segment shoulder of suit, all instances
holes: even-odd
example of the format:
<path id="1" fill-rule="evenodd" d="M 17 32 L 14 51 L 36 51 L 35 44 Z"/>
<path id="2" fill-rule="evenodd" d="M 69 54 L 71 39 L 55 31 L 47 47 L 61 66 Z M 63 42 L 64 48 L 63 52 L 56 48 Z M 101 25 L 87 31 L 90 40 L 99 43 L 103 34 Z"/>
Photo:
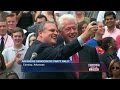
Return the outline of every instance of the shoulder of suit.
<path id="1" fill-rule="evenodd" d="M 95 48 L 86 44 L 82 47 L 84 48 L 89 49 L 95 49 Z"/>
<path id="2" fill-rule="evenodd" d="M 47 43 L 41 43 L 40 41 L 36 40 L 34 43 L 33 41 L 32 48 L 38 48 L 36 49 L 43 48 L 50 47 L 52 46 Z"/>

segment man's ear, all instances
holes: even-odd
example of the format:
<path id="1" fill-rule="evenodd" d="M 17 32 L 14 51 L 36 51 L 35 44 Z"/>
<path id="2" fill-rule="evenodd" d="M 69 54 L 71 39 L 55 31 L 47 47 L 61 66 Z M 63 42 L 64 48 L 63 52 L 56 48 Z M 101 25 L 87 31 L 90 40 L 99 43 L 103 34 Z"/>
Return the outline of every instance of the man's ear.
<path id="1" fill-rule="evenodd" d="M 41 34 L 43 32 L 39 31 L 38 30 L 38 34 Z"/>
<path id="2" fill-rule="evenodd" d="M 41 38 L 42 34 L 42 30 L 40 30 L 39 32 L 38 30 L 38 34 Z"/>

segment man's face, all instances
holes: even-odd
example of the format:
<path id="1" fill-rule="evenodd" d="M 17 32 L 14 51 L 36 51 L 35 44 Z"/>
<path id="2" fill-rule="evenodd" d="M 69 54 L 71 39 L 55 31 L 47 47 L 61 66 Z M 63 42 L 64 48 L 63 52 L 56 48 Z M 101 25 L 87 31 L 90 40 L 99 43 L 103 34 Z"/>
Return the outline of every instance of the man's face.
<path id="1" fill-rule="evenodd" d="M 62 35 L 66 43 L 68 43 L 72 41 L 77 38 L 78 34 L 78 32 L 75 22 L 71 20 L 68 21 L 67 19 L 64 23 L 64 26 L 61 31 L 61 35 Z"/>
<path id="2" fill-rule="evenodd" d="M 6 22 L 0 22 L 0 35 L 3 36 L 7 33 L 7 26 Z"/>
<path id="3" fill-rule="evenodd" d="M 6 19 L 8 27 L 9 30 L 10 28 L 10 30 L 15 28 L 17 24 L 17 22 L 16 17 L 7 17 Z"/>
<path id="4" fill-rule="evenodd" d="M 105 19 L 105 23 L 107 27 L 111 27 L 115 26 L 116 21 L 112 15 L 108 16 L 106 16 Z"/>
<path id="5" fill-rule="evenodd" d="M 103 35 L 105 31 L 104 24 L 100 22 L 101 23 L 96 24 L 98 25 L 98 31 L 97 29 L 96 33 L 102 36 Z"/>
<path id="6" fill-rule="evenodd" d="M 57 43 L 58 30 L 57 29 L 56 25 L 52 23 L 46 23 L 44 27 L 44 30 L 39 32 L 39 35 L 43 42 L 49 43 L 49 44 L 53 45 Z"/>
<path id="7" fill-rule="evenodd" d="M 23 37 L 21 32 L 17 32 L 12 34 L 14 35 L 12 37 L 15 45 L 21 45 L 23 41 L 24 38 Z"/>

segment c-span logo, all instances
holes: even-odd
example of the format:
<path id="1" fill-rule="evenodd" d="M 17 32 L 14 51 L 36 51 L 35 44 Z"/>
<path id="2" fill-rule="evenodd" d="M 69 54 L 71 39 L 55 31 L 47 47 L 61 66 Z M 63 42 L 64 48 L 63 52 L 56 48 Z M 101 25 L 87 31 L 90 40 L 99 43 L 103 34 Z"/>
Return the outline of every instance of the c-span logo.
<path id="1" fill-rule="evenodd" d="M 100 64 L 88 64 L 88 67 L 89 71 L 93 72 L 97 72 L 100 71 Z"/>

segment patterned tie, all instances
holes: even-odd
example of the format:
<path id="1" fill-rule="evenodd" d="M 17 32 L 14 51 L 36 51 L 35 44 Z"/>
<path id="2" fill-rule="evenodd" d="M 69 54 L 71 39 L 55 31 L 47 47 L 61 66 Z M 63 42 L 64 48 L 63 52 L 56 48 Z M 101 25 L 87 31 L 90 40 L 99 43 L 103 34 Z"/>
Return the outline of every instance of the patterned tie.
<path id="1" fill-rule="evenodd" d="M 75 55 L 72 55 L 72 59 L 73 63 L 79 63 L 79 58 L 77 54 L 73 54 Z M 77 80 L 78 78 L 79 80 L 79 72 L 75 72 Z"/>
<path id="2" fill-rule="evenodd" d="M 1 37 L 1 39 L 0 50 L 2 52 L 4 48 L 4 37 Z"/>

